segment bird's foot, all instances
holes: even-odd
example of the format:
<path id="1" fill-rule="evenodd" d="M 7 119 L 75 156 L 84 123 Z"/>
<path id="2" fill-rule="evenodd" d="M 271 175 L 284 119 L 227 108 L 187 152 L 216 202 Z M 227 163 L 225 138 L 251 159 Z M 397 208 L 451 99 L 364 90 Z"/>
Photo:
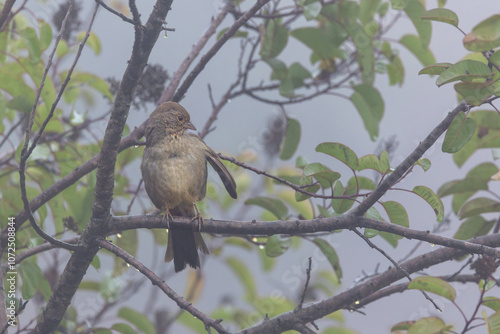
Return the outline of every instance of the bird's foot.
<path id="1" fill-rule="evenodd" d="M 166 217 L 166 221 L 167 229 L 170 229 L 170 221 L 174 222 L 173 221 L 173 218 L 169 210 L 167 209 L 166 209 L 163 215 L 162 222 L 164 222 Z"/>
<path id="2" fill-rule="evenodd" d="M 194 205 L 196 212 L 196 216 L 191 219 L 191 223 L 192 222 L 196 220 L 197 221 L 196 225 L 198 229 L 198 231 L 200 231 L 204 221 L 203 222 L 203 218 L 196 205 L 195 203 Z"/>

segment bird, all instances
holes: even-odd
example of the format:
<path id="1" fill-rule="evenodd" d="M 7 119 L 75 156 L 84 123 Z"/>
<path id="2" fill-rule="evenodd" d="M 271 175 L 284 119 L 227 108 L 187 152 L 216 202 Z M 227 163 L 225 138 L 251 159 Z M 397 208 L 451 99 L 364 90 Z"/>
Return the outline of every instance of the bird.
<path id="1" fill-rule="evenodd" d="M 146 143 L 141 164 L 141 171 L 147 194 L 157 209 L 165 212 L 163 217 L 167 219 L 167 225 L 169 229 L 167 250 L 165 256 L 165 262 L 170 262 L 173 258 L 175 272 L 181 271 L 188 265 L 195 269 L 200 267 L 200 262 L 198 250 L 208 255 L 208 249 L 199 231 L 179 229 L 171 229 L 169 223 L 172 218 L 172 214 L 179 216 L 192 217 L 192 221 L 197 219 L 199 230 L 203 221 L 196 204 L 206 196 L 207 176 L 207 161 L 218 174 L 226 190 L 232 198 L 237 199 L 236 184 L 232 176 L 213 149 L 206 145 L 204 141 L 197 135 L 186 130 L 197 130 L 190 120 L 190 116 L 186 109 L 176 102 L 169 101 L 161 104 L 152 112 L 148 119 L 145 132 Z"/>

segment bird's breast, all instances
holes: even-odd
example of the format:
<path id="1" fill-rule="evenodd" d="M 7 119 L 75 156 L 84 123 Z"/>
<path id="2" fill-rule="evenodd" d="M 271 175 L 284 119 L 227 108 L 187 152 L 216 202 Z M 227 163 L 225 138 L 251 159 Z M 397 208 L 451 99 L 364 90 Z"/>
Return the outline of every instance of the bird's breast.
<path id="1" fill-rule="evenodd" d="M 205 153 L 196 143 L 189 140 L 185 140 L 180 136 L 175 137 L 167 137 L 161 142 L 151 147 L 147 147 L 144 152 L 141 168 L 147 193 L 157 207 L 161 209 L 170 209 L 182 204 L 192 204 L 204 198 L 206 191 L 207 170 Z M 156 197 L 156 201 L 152 199 Z"/>

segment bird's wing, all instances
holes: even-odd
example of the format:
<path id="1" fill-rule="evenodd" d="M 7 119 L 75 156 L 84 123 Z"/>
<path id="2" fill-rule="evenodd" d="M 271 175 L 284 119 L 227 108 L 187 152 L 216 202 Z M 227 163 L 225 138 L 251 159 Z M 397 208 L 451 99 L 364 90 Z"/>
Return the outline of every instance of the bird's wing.
<path id="1" fill-rule="evenodd" d="M 220 159 L 219 157 L 210 147 L 206 146 L 205 150 L 207 159 L 216 172 L 217 172 L 230 196 L 235 199 L 237 198 L 236 184 L 232 176 Z"/>

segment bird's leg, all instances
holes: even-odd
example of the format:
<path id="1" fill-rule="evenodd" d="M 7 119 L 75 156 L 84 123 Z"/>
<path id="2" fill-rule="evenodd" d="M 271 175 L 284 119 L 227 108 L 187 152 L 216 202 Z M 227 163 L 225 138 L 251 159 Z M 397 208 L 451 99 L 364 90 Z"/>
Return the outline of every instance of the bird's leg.
<path id="1" fill-rule="evenodd" d="M 195 219 L 197 222 L 198 231 L 200 231 L 203 224 L 203 218 L 200 213 L 197 207 L 196 203 L 193 203 L 196 211 L 196 216 L 191 219 L 191 221 L 192 223 Z"/>
<path id="2" fill-rule="evenodd" d="M 170 231 L 170 221 L 174 222 L 173 221 L 173 218 L 169 210 L 170 209 L 166 209 L 163 215 L 162 222 L 164 222 L 165 221 L 165 217 L 167 218 L 166 220 L 167 227 Z"/>

